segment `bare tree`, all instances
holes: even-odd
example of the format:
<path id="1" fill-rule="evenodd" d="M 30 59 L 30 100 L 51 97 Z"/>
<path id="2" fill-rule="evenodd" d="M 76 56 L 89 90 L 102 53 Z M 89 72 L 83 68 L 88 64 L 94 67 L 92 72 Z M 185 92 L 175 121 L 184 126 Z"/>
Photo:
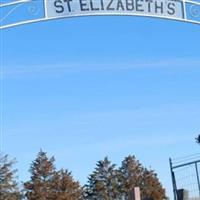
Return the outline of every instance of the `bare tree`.
<path id="1" fill-rule="evenodd" d="M 200 144 L 200 133 L 195 139 L 197 144 Z"/>

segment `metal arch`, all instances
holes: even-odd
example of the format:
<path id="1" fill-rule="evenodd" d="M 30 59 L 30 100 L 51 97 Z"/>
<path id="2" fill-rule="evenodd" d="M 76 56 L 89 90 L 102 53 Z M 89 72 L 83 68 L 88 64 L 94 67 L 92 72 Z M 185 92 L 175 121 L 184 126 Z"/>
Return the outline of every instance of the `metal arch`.
<path id="1" fill-rule="evenodd" d="M 51 17 L 47 17 L 46 12 L 47 14 L 46 1 L 48 0 L 44 0 L 44 5 L 45 3 L 44 10 L 44 17 L 40 18 L 22 21 L 5 25 L 1 26 L 0 24 L 0 30 L 1 30 L 18 26 L 29 24 L 46 21 L 51 20 L 69 18 L 75 17 L 92 16 L 134 16 L 147 17 L 164 19 L 177 21 L 190 23 L 198 25 L 200 25 L 200 20 L 198 21 L 197 21 L 185 18 L 187 17 L 181 18 L 175 18 L 164 16 L 159 16 L 148 14 L 139 14 L 135 13 L 131 14 L 115 13 L 99 13 L 81 14 L 73 14 L 73 16 L 61 16 Z M 20 5 L 31 2 L 34 2 L 31 0 L 20 0 L 16 1 L 7 3 L 0 4 L 0 9 L 4 7 L 7 7 L 15 5 L 15 6 Z M 184 8 L 183 10 L 184 12 L 184 16 L 185 16 L 187 12 L 186 9 L 186 3 L 192 4 L 192 5 L 200 7 L 200 2 L 195 1 L 191 0 L 182 0 Z"/>
<path id="2" fill-rule="evenodd" d="M 69 17 L 70 16 L 64 17 L 56 17 L 48 18 L 44 18 L 29 20 L 21 22 L 14 23 L 12 24 L 1 26 L 0 29 L 1 30 L 18 26 L 29 24 L 40 22 L 54 20 L 58 19 L 71 18 L 79 17 L 90 16 L 133 16 L 146 17 L 157 18 L 171 20 L 177 21 L 190 23 L 198 25 L 200 25 L 200 22 L 192 20 L 182 19 L 173 18 L 163 17 L 151 15 L 139 15 L 135 14 L 131 15 L 115 14 L 87 14 L 89 15 L 83 14 L 85 15 L 76 15 Z"/>
<path id="3" fill-rule="evenodd" d="M 5 7 L 6 7 L 19 4 L 30 2 L 32 0 L 19 0 L 17 1 L 10 2 L 8 3 L 4 3 L 0 4 L 0 8 Z"/>

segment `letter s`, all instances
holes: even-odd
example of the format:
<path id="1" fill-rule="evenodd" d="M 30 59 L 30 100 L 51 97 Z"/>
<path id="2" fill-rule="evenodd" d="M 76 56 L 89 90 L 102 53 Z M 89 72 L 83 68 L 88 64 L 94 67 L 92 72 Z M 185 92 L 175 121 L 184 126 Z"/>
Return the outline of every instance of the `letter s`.
<path id="1" fill-rule="evenodd" d="M 170 15 L 174 15 L 176 11 L 175 8 L 175 3 L 169 3 L 168 6 L 168 10 L 169 8 L 168 13 Z"/>
<path id="2" fill-rule="evenodd" d="M 54 3 L 55 8 L 56 6 L 56 13 L 63 13 L 64 12 L 64 8 L 62 4 L 62 1 L 61 0 L 56 0 Z"/>

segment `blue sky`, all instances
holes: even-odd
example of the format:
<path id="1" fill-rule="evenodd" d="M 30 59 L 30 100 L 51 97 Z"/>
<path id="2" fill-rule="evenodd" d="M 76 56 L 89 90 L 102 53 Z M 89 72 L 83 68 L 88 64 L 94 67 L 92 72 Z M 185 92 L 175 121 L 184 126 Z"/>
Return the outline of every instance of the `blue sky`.
<path id="1" fill-rule="evenodd" d="M 167 189 L 169 197 L 172 193 L 168 157 L 179 157 L 199 152 L 199 146 L 195 144 L 194 138 L 200 131 L 200 43 L 199 39 L 200 27 L 195 25 L 171 21 L 138 17 L 83 17 L 46 22 L 13 28 L 2 31 L 3 37 L 3 52 L 1 52 L 3 59 L 3 92 L 4 107 L 3 118 L 3 151 L 13 157 L 17 158 L 17 167 L 20 181 L 27 180 L 29 165 L 41 147 L 49 156 L 54 155 L 56 159 L 56 166 L 67 168 L 73 172 L 74 177 L 80 180 L 82 184 L 86 183 L 88 174 L 92 172 L 96 162 L 106 156 L 119 165 L 123 158 L 130 154 L 134 155 L 146 166 L 156 170 L 162 183 Z"/>

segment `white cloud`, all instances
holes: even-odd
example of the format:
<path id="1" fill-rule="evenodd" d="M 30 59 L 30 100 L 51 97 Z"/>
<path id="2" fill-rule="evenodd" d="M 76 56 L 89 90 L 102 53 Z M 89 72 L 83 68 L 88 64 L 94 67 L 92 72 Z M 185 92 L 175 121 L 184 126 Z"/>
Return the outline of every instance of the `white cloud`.
<path id="1" fill-rule="evenodd" d="M 200 66 L 200 59 L 198 58 L 174 58 L 152 59 L 148 59 L 144 58 L 142 59 L 125 61 L 108 63 L 103 62 L 103 63 L 94 62 L 84 63 L 86 62 L 78 63 L 80 62 L 68 63 L 57 63 L 45 65 L 39 66 L 41 65 L 21 66 L 3 66 L 3 77 L 6 78 L 14 78 L 38 75 L 47 75 L 51 77 L 59 76 L 63 74 L 63 73 L 74 72 L 95 71 L 126 70 L 143 69 L 170 68 L 174 69 L 177 68 L 184 68 L 186 67 L 195 68 Z"/>

